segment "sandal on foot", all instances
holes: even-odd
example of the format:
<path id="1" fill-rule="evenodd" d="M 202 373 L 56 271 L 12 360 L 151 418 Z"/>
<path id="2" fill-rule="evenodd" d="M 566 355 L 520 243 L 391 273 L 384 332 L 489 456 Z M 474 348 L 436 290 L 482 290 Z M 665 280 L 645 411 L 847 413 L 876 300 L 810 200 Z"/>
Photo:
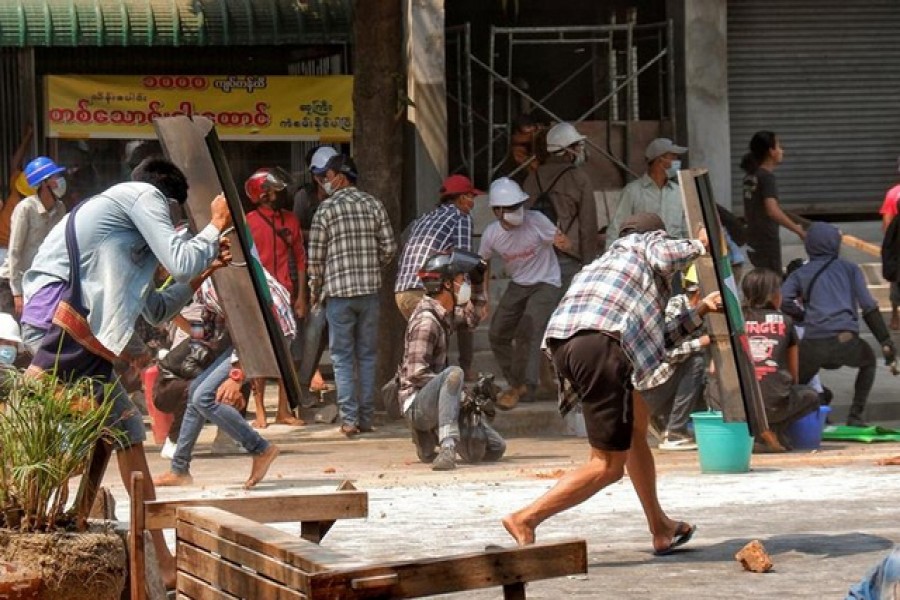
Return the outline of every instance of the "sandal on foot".
<path id="1" fill-rule="evenodd" d="M 672 553 L 674 549 L 684 545 L 690 541 L 696 530 L 696 526 L 683 522 L 678 522 L 672 539 L 669 545 L 662 549 L 654 550 L 654 555 L 659 556 L 664 556 Z"/>

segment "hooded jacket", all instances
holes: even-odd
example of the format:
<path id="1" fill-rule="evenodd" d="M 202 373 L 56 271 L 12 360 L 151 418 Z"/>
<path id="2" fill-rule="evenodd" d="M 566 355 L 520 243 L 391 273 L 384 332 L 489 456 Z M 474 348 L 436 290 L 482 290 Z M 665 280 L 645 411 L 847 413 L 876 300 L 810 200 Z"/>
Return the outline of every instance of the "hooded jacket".
<path id="1" fill-rule="evenodd" d="M 805 241 L 805 247 L 810 260 L 791 274 L 782 286 L 782 311 L 796 319 L 805 329 L 804 337 L 810 339 L 820 339 L 833 337 L 843 331 L 859 332 L 859 308 L 866 312 L 877 307 L 877 303 L 869 292 L 862 272 L 858 265 L 840 258 L 841 234 L 837 228 L 827 223 L 816 222 L 808 229 Z M 810 292 L 810 282 L 821 271 Z"/>

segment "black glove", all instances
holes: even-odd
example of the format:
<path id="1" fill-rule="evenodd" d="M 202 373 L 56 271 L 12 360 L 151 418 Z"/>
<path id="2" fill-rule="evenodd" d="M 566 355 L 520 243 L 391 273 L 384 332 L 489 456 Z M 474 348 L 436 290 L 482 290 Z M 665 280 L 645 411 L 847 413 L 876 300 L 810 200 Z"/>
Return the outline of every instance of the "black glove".
<path id="1" fill-rule="evenodd" d="M 474 285 L 480 285 L 484 282 L 484 277 L 487 267 L 487 261 L 481 260 L 477 266 L 469 273 L 470 282 Z"/>

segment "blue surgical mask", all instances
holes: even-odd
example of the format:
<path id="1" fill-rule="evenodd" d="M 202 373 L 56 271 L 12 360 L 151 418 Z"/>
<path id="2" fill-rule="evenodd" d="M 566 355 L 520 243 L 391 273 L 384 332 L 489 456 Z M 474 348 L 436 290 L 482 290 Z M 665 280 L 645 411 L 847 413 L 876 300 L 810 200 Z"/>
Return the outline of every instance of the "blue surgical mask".
<path id="1" fill-rule="evenodd" d="M 681 160 L 673 160 L 670 167 L 666 170 L 666 174 L 667 178 L 672 179 L 676 178 L 679 170 L 681 170 Z"/>
<path id="2" fill-rule="evenodd" d="M 17 348 L 13 346 L 6 345 L 2 345 L 0 348 L 0 364 L 7 365 L 12 365 L 15 361 L 17 357 Z"/>

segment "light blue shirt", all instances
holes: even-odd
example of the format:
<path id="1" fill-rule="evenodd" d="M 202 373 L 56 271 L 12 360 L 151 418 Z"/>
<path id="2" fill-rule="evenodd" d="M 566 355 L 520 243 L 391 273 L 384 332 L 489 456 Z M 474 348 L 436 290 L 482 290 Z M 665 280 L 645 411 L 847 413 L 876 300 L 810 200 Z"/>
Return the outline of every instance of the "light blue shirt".
<path id="1" fill-rule="evenodd" d="M 683 239 L 688 238 L 683 205 L 679 186 L 673 180 L 668 180 L 661 189 L 646 173 L 639 178 L 626 185 L 623 189 L 618 203 L 616 212 L 607 230 L 607 249 L 618 237 L 622 222 L 630 215 L 645 212 L 659 215 L 665 225 L 667 233 L 674 238 Z"/>
<path id="2" fill-rule="evenodd" d="M 89 311 L 88 321 L 96 338 L 113 353 L 120 354 L 133 334 L 137 317 L 141 314 L 152 324 L 164 322 L 173 316 L 190 300 L 192 292 L 189 282 L 207 268 L 219 253 L 219 230 L 211 224 L 193 238 L 187 239 L 176 232 L 172 223 L 167 198 L 153 185 L 137 182 L 129 182 L 116 185 L 86 201 L 76 216 L 76 232 L 81 258 L 80 264 L 84 305 Z M 67 216 L 48 235 L 23 280 L 23 289 L 26 302 L 45 285 L 59 281 L 69 281 L 69 263 L 65 240 Z M 173 277 L 177 283 L 158 293 L 152 285 L 155 270 L 160 263 Z"/>

